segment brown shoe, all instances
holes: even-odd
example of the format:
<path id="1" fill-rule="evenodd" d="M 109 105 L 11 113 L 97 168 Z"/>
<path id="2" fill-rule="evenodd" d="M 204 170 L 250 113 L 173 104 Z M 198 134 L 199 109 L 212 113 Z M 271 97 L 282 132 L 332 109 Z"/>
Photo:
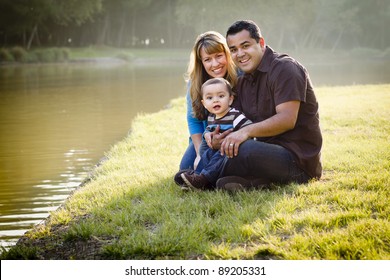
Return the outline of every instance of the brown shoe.
<path id="1" fill-rule="evenodd" d="M 249 190 L 254 189 L 260 189 L 264 188 L 268 186 L 269 182 L 259 178 L 252 178 L 248 179 L 243 177 L 235 176 L 228 176 L 218 179 L 218 180 L 216 184 L 216 188 L 232 192 Z"/>
<path id="2" fill-rule="evenodd" d="M 187 186 L 192 189 L 197 190 L 205 190 L 209 188 L 210 187 L 210 183 L 207 179 L 203 174 L 199 174 L 188 172 L 183 172 L 185 173 L 181 173 L 181 177 Z"/>
<path id="3" fill-rule="evenodd" d="M 174 176 L 174 180 L 177 185 L 181 187 L 182 190 L 189 190 L 189 188 L 184 181 L 181 176 L 181 174 L 186 173 L 193 174 L 194 172 L 194 170 L 190 169 L 184 169 L 186 170 L 182 170 L 175 174 L 177 175 Z"/>

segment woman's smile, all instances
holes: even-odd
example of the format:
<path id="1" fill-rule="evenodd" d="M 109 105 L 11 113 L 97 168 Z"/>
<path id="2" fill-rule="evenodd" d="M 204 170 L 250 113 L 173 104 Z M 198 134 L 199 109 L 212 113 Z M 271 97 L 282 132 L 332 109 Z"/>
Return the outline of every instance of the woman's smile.
<path id="1" fill-rule="evenodd" d="M 215 77 L 223 77 L 225 74 L 226 73 L 225 68 L 224 66 L 220 66 L 218 67 L 213 69 L 212 71 L 215 75 Z"/>

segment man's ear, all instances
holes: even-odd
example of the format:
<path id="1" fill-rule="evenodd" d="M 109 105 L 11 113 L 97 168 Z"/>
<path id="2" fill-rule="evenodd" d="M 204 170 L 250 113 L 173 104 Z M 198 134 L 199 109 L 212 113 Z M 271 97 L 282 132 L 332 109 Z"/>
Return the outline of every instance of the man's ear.
<path id="1" fill-rule="evenodd" d="M 265 47 L 265 41 L 263 37 L 260 37 L 259 42 L 260 45 L 263 50 Z"/>

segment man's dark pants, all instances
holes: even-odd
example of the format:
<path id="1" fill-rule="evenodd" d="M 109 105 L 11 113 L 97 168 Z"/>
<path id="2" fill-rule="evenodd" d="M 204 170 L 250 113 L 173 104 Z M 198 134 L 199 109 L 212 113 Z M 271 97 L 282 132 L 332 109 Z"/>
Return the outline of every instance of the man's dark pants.
<path id="1" fill-rule="evenodd" d="M 273 183 L 288 183 L 292 182 L 301 183 L 305 183 L 309 181 L 310 177 L 297 165 L 296 160 L 293 154 L 282 146 L 254 140 L 247 140 L 240 145 L 238 156 L 228 159 L 223 172 L 223 176 L 237 176 L 247 178 L 260 178 Z"/>

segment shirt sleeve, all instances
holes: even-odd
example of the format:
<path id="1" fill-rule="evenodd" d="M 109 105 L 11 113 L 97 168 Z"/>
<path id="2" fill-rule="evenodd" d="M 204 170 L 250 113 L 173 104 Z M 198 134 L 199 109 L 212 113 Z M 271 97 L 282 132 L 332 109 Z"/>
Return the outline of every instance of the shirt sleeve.
<path id="1" fill-rule="evenodd" d="M 274 85 L 274 92 L 275 104 L 276 106 L 282 103 L 290 101 L 306 101 L 307 76 L 304 70 L 297 62 L 288 60 L 281 63 L 279 63 L 275 69 L 273 77 Z"/>
<path id="2" fill-rule="evenodd" d="M 187 87 L 186 99 L 187 103 L 187 122 L 189 133 L 190 135 L 197 134 L 201 134 L 205 131 L 206 123 L 207 122 L 198 119 L 193 116 L 192 102 L 189 89 L 190 89 L 190 82 L 188 82 Z"/>

